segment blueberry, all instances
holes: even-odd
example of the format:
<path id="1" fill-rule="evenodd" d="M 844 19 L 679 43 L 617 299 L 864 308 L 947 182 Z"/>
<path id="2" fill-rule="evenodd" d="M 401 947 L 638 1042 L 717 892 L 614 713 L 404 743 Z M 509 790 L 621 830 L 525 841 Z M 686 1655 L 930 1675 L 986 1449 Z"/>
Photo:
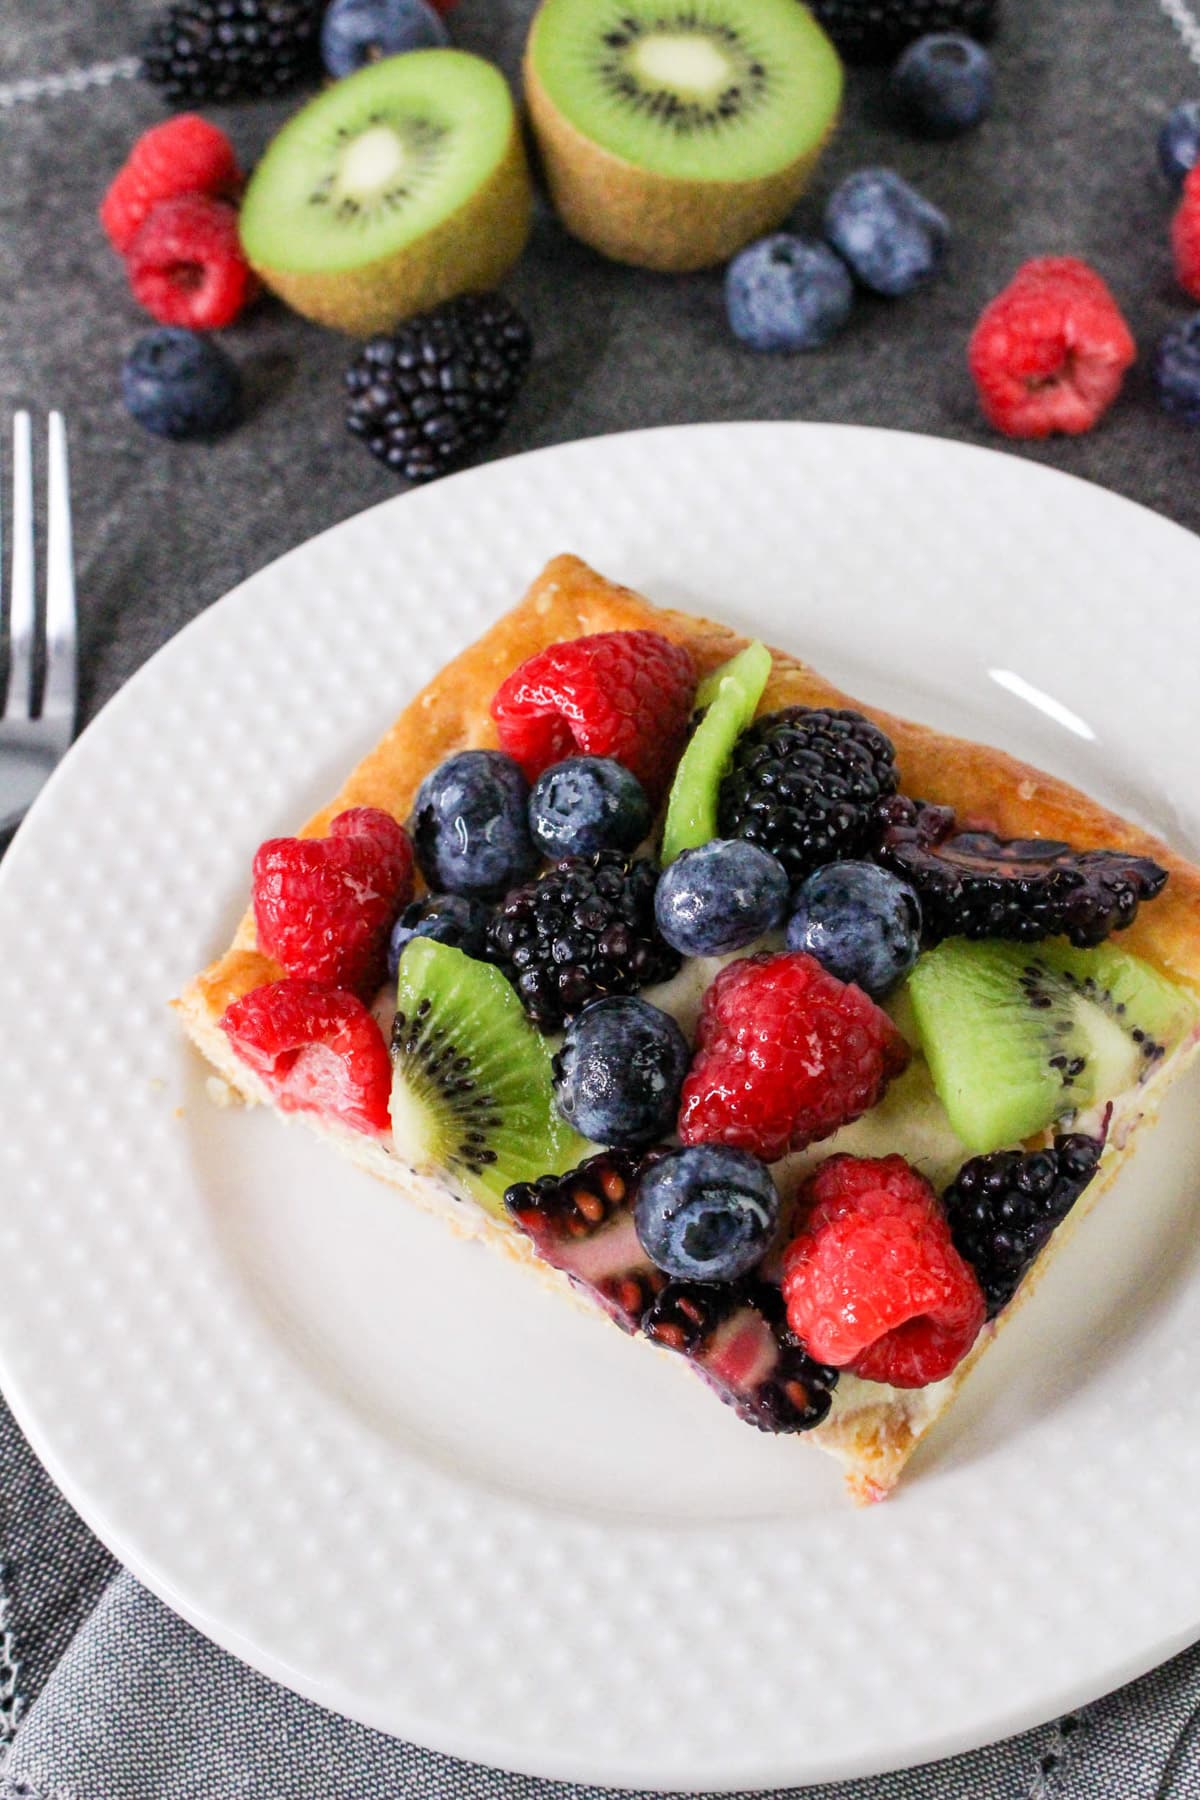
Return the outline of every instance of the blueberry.
<path id="1" fill-rule="evenodd" d="M 872 863 L 843 862 L 824 866 L 811 874 L 798 890 L 795 909 L 787 927 L 787 948 L 812 955 L 827 971 L 843 982 L 854 983 L 871 996 L 881 996 L 909 972 L 917 959 L 921 929 L 921 908 L 915 891 L 896 876 Z"/>
<path id="2" fill-rule="evenodd" d="M 549 858 L 589 854 L 604 849 L 633 850 L 650 829 L 651 811 L 645 792 L 635 775 L 614 759 L 575 757 L 557 763 L 543 773 L 530 792 L 529 823 L 534 841 Z"/>
<path id="3" fill-rule="evenodd" d="M 750 348 L 761 351 L 797 351 L 818 348 L 843 327 L 850 315 L 854 296 L 853 282 L 844 263 L 827 245 L 780 232 L 750 245 L 731 261 L 726 274 L 725 291 L 729 322 L 734 334 Z"/>
<path id="4" fill-rule="evenodd" d="M 533 873 L 540 859 L 527 830 L 528 781 L 515 761 L 500 751 L 467 750 L 450 757 L 426 776 L 417 794 L 411 830 L 418 863 L 431 889 L 486 899 L 499 896 Z"/>
<path id="5" fill-rule="evenodd" d="M 721 955 L 744 947 L 783 921 L 787 908 L 789 889 L 788 878 L 779 860 L 760 847 L 742 839 L 716 839 L 698 848 L 684 851 L 661 876 L 655 895 L 656 924 L 666 942 L 687 956 Z"/>
<path id="6" fill-rule="evenodd" d="M 902 296 L 930 281 L 942 263 L 951 232 L 944 215 L 891 169 L 863 169 L 847 177 L 831 195 L 825 217 L 826 235 L 863 284 L 878 293 L 890 297 Z"/>
<path id="7" fill-rule="evenodd" d="M 691 1056 L 683 1031 L 671 1016 L 637 997 L 608 997 L 590 1003 L 567 1027 L 563 1043 L 553 1062 L 557 1110 L 585 1137 L 607 1146 L 641 1147 L 674 1131 L 681 1087 Z"/>
<path id="8" fill-rule="evenodd" d="M 990 113 L 993 97 L 993 64 L 988 52 L 972 38 L 958 33 L 932 33 L 916 40 L 901 56 L 890 76 L 890 92 L 899 113 L 919 131 L 932 137 L 951 137 L 972 129 Z"/>
<path id="9" fill-rule="evenodd" d="M 1160 402 L 1164 410 L 1190 424 L 1200 424 L 1200 312 L 1174 325 L 1161 338 L 1155 357 L 1154 371 Z"/>
<path id="10" fill-rule="evenodd" d="M 409 942 L 418 937 L 427 937 L 460 949 L 467 955 L 482 958 L 485 952 L 487 929 L 491 915 L 489 909 L 478 901 L 456 894 L 428 894 L 406 906 L 396 920 L 389 939 L 388 960 L 389 977 L 395 980 L 401 955 Z"/>
<path id="11" fill-rule="evenodd" d="M 241 379 L 236 363 L 210 338 L 179 327 L 161 327 L 141 337 L 128 354 L 121 372 L 122 397 L 128 412 L 147 430 L 173 440 L 210 436 L 231 425 L 240 413 Z"/>
<path id="12" fill-rule="evenodd" d="M 424 0 L 332 0 L 324 15 L 321 30 L 321 56 L 328 74 L 339 79 L 380 58 L 415 50 L 447 46 L 451 37 L 440 15 Z"/>
<path id="13" fill-rule="evenodd" d="M 768 1168 L 748 1152 L 724 1145 L 708 1144 L 672 1151 L 650 1165 L 640 1179 L 635 1208 L 635 1224 L 640 1244 L 656 1266 L 675 1279 L 711 1282 L 732 1282 L 752 1269 L 767 1252 L 779 1223 L 780 1199 Z"/>
<path id="14" fill-rule="evenodd" d="M 1161 168 L 1168 181 L 1176 188 L 1181 187 L 1190 170 L 1200 161 L 1200 99 L 1180 103 L 1172 109 L 1161 129 L 1158 141 L 1158 155 Z"/>

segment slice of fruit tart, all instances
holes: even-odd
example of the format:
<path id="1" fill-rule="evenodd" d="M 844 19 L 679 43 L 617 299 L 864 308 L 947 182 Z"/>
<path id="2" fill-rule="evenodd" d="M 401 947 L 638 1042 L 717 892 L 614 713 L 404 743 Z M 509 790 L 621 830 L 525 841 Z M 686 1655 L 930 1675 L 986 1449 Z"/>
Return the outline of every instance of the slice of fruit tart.
<path id="1" fill-rule="evenodd" d="M 484 1239 L 697 1371 L 749 1426 L 806 1435 L 842 1460 L 855 1498 L 881 1498 L 1057 1243 L 1111 1175 L 1200 1041 L 1200 872 L 1133 825 L 1010 756 L 856 706 L 800 661 L 682 612 L 661 610 L 565 556 L 551 563 L 519 606 L 435 677 L 301 835 L 264 842 L 252 864 L 252 905 L 229 950 L 188 987 L 179 1008 L 197 1045 L 240 1096 L 301 1117 L 357 1162 L 466 1235 Z"/>

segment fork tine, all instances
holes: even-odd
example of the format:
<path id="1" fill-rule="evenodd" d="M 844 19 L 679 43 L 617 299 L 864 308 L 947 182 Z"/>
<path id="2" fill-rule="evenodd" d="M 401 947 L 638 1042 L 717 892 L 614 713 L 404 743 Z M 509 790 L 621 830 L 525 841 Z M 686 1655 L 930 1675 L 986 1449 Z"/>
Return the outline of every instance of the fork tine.
<path id="1" fill-rule="evenodd" d="M 56 410 L 49 415 L 48 436 L 47 557 L 46 596 L 46 675 L 42 707 L 42 719 L 65 725 L 68 732 L 73 728 L 76 704 L 76 620 L 67 441 L 63 416 Z"/>
<path id="2" fill-rule="evenodd" d="M 19 411 L 13 419 L 13 493 L 11 514 L 10 669 L 4 715 L 8 719 L 28 719 L 31 715 L 34 635 L 35 625 L 31 431 L 29 412 Z"/>

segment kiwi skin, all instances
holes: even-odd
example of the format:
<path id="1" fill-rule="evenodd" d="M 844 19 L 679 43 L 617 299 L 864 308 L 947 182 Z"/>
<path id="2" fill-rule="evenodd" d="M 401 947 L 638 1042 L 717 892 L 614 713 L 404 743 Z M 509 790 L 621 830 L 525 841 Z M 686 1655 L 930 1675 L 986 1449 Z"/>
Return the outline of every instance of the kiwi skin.
<path id="1" fill-rule="evenodd" d="M 526 45 L 523 75 L 526 101 L 554 207 L 568 232 L 612 260 L 660 272 L 684 274 L 724 263 L 745 245 L 781 225 L 808 186 L 823 151 L 838 123 L 836 113 L 819 143 L 790 164 L 768 176 L 738 181 L 688 180 L 648 170 L 624 160 L 580 132 L 550 98 L 532 58 L 533 32 Z"/>
<path id="2" fill-rule="evenodd" d="M 524 251 L 531 230 L 533 202 L 531 179 L 520 128 L 514 115 L 508 143 L 493 172 L 467 202 L 416 241 L 351 271 L 320 272 L 277 269 L 246 255 L 260 280 L 292 309 L 318 323 L 354 336 L 369 336 L 389 329 L 402 319 L 466 292 L 481 292 L 500 285 Z"/>

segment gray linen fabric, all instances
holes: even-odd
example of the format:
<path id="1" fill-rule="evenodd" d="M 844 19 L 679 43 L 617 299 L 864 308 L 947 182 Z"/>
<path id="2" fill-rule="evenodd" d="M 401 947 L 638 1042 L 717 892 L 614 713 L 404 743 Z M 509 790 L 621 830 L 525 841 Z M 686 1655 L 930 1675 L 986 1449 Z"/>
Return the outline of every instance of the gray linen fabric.
<path id="1" fill-rule="evenodd" d="M 1200 84 L 1157 0 L 1008 0 L 996 115 L 977 136 L 949 147 L 916 143 L 890 128 L 876 76 L 853 77 L 844 132 L 798 225 L 816 228 L 822 192 L 846 169 L 873 161 L 897 165 L 949 213 L 957 233 L 947 276 L 930 292 L 903 304 L 863 301 L 842 339 L 815 357 L 757 358 L 730 342 L 716 274 L 670 281 L 615 268 L 569 242 L 544 212 L 511 290 L 534 324 L 538 355 L 519 413 L 495 454 L 665 421 L 785 417 L 872 423 L 988 443 L 963 367 L 964 341 L 983 302 L 1029 254 L 1077 252 L 1092 258 L 1113 284 L 1144 352 L 1184 306 L 1172 282 L 1166 236 L 1169 200 L 1154 168 L 1153 137 L 1165 108 Z M 71 419 L 83 635 L 83 707 L 89 717 L 169 635 L 247 573 L 317 531 L 395 491 L 394 482 L 342 431 L 340 388 L 346 345 L 265 302 L 226 338 L 250 383 L 251 415 L 238 432 L 212 447 L 169 446 L 145 437 L 120 411 L 115 370 L 141 322 L 93 218 L 100 191 L 137 132 L 162 114 L 152 94 L 110 67 L 135 44 L 151 0 L 4 0 L 0 12 L 0 407 L 62 405 Z M 3 1800 L 468 1800 L 590 1800 L 591 1790 L 552 1786 L 454 1763 L 335 1719 L 259 1678 L 197 1636 L 115 1566 L 55 1492 L 0 1406 L 0 1730 Z M 817 1793 L 846 1800 L 1179 1800 L 1200 1796 L 1200 1650 L 1072 1718 L 951 1763 Z M 1092 436 L 1017 451 L 1092 479 L 1200 528 L 1200 437 L 1157 413 L 1144 356 L 1115 414 Z M 463 0 L 456 17 L 460 41 L 515 67 L 531 0 Z M 218 114 L 250 162 L 286 107 L 260 103 Z M 50 77 L 99 65 L 91 86 L 64 91 Z"/>

